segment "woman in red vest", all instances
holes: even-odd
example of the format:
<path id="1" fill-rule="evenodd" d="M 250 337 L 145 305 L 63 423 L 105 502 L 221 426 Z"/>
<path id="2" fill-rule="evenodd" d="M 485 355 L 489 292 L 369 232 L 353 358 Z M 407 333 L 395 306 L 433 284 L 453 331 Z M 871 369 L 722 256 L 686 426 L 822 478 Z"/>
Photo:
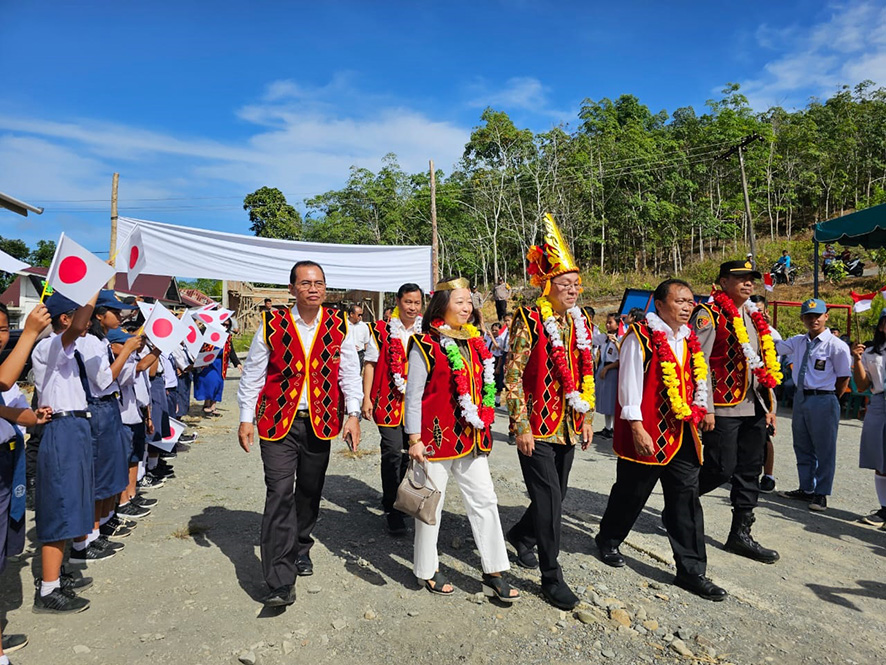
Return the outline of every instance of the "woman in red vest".
<path id="1" fill-rule="evenodd" d="M 478 329 L 480 314 L 473 309 L 468 279 L 460 278 L 438 283 L 423 320 L 422 333 L 413 337 L 409 345 L 409 363 L 405 402 L 405 429 L 409 438 L 409 457 L 426 466 L 428 476 L 444 495 L 450 472 L 458 484 L 481 558 L 484 594 L 511 603 L 520 596 L 500 575 L 510 568 L 487 459 L 492 446 L 490 427 L 494 419 L 495 384 L 493 360 Z M 451 595 L 454 587 L 440 574 L 437 546 L 444 497 L 440 498 L 434 526 L 415 520 L 414 573 L 431 593 Z"/>
<path id="2" fill-rule="evenodd" d="M 405 283 L 397 291 L 397 306 L 389 320 L 377 320 L 370 328 L 370 338 L 364 357 L 362 414 L 364 419 L 374 421 L 379 428 L 381 453 L 382 504 L 386 518 L 386 525 L 390 534 L 396 536 L 405 534 L 407 529 L 403 513 L 393 508 L 399 484 L 404 477 L 408 462 L 405 452 L 408 447 L 407 438 L 403 429 L 403 406 L 407 374 L 406 347 L 411 336 L 421 331 L 422 320 L 423 292 L 417 284 Z"/>

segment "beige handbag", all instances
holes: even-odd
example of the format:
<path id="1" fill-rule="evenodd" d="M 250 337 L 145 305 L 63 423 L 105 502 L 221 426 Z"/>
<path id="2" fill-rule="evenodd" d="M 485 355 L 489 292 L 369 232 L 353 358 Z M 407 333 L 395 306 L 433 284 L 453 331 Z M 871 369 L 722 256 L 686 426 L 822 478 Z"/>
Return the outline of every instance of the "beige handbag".
<path id="1" fill-rule="evenodd" d="M 427 472 L 427 463 L 418 464 L 412 459 L 403 480 L 399 486 L 394 504 L 394 508 L 429 525 L 436 525 L 436 513 L 441 494 Z M 417 465 L 421 468 L 426 481 L 431 487 L 426 486 L 424 482 L 417 481 L 415 472 Z"/>

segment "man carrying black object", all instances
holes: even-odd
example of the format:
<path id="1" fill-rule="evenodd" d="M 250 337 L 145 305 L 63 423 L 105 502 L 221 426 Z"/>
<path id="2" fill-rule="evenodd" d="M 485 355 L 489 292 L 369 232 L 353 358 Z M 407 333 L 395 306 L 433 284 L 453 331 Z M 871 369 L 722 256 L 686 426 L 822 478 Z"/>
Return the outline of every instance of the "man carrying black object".
<path id="1" fill-rule="evenodd" d="M 612 445 L 618 457 L 616 481 L 612 488 L 596 541 L 602 561 L 611 567 L 623 567 L 625 561 L 618 548 L 630 531 L 658 480 L 662 483 L 667 529 L 677 568 L 676 584 L 706 599 L 717 601 L 725 599 L 727 593 L 705 577 L 706 565 L 703 516 L 698 489 L 698 476 L 702 455 L 697 423 L 705 414 L 706 384 L 697 380 L 706 374 L 706 365 L 687 323 L 694 303 L 693 294 L 684 281 L 672 279 L 661 283 L 654 292 L 655 311 L 631 326 L 621 345 L 616 412 Z M 676 383 L 676 396 L 669 388 L 669 383 Z"/>
<path id="2" fill-rule="evenodd" d="M 264 313 L 262 326 L 255 334 L 244 366 L 238 394 L 240 410 L 239 444 L 248 453 L 254 441 L 255 420 L 257 425 L 267 491 L 261 534 L 261 557 L 265 580 L 271 590 L 264 603 L 271 607 L 290 605 L 295 601 L 294 577 L 314 574 L 309 553 L 314 541 L 310 536 L 318 517 L 321 495 L 330 454 L 330 440 L 341 434 L 352 450 L 358 446 L 360 437 L 360 408 L 363 396 L 358 355 L 345 315 L 341 311 L 321 307 L 326 291 L 325 276 L 321 267 L 312 261 L 300 261 L 291 270 L 289 291 L 297 300 L 293 309 L 279 308 Z"/>
<path id="3" fill-rule="evenodd" d="M 761 277 L 748 261 L 732 261 L 721 264 L 718 280 L 719 289 L 712 294 L 713 301 L 696 307 L 689 324 L 696 333 L 710 368 L 708 413 L 702 425 L 705 460 L 699 478 L 699 491 L 703 495 L 731 481 L 732 525 L 725 547 L 727 551 L 765 563 L 773 563 L 779 559 L 778 551 L 761 547 L 750 534 L 755 519 L 753 513 L 758 501 L 759 481 L 765 459 L 767 426 L 774 435 L 775 421 L 775 401 L 771 388 L 781 380 L 770 332 L 757 307 L 749 299 L 753 292 L 755 280 Z M 764 341 L 771 346 L 771 355 L 764 352 Z M 740 342 L 746 334 L 747 344 Z"/>

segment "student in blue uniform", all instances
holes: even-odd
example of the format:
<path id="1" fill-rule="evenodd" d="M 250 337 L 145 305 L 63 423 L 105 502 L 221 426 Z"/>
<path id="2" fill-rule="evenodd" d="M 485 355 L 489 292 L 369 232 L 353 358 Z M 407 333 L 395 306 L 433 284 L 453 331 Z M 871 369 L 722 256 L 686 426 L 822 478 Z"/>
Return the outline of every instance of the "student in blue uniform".
<path id="1" fill-rule="evenodd" d="M 23 426 L 31 426 L 48 420 L 50 409 L 45 409 L 35 412 L 30 409 L 28 402 L 16 384 L 38 335 L 49 323 L 50 317 L 44 305 L 40 304 L 29 315 L 15 349 L 0 368 L 0 575 L 5 568 L 8 558 L 20 554 L 23 550 L 25 535 L 25 454 Z M 4 639 L 0 628 L 0 665 L 9 665 L 8 654 L 27 646 L 28 638 L 24 634 L 8 635 Z M 8 309 L 0 302 L 0 352 L 6 347 L 10 336 Z"/>
<path id="2" fill-rule="evenodd" d="M 778 493 L 783 497 L 807 502 L 810 510 L 821 512 L 827 509 L 827 497 L 831 494 L 836 464 L 836 445 L 840 413 L 839 398 L 848 386 L 851 370 L 851 354 L 847 344 L 833 335 L 827 327 L 828 316 L 826 304 L 821 299 L 809 299 L 801 305 L 801 319 L 808 332 L 775 343 L 778 353 L 793 356 L 793 376 L 796 387 L 792 421 L 793 445 L 797 460 L 799 486 L 797 490 Z"/>
<path id="3" fill-rule="evenodd" d="M 88 329 L 97 295 L 82 307 L 58 293 L 54 293 L 45 304 L 51 317 L 53 334 L 36 345 L 32 355 L 32 362 L 39 407 L 51 407 L 52 419 L 45 425 L 38 455 L 36 478 L 36 535 L 41 544 L 41 577 L 35 596 L 33 611 L 37 613 L 69 613 L 83 611 L 89 607 L 89 601 L 62 587 L 61 572 L 66 541 L 73 538 L 82 542 L 93 529 L 94 503 L 93 451 L 87 399 L 88 382 L 82 357 L 76 349 L 76 340 Z M 104 550 L 102 557 L 111 556 L 110 550 Z"/>
<path id="4" fill-rule="evenodd" d="M 117 380 L 123 370 L 130 355 L 143 344 L 143 339 L 134 337 L 127 342 L 119 356 L 114 355 L 106 338 L 108 331 L 119 327 L 121 310 L 133 310 L 137 307 L 120 302 L 112 290 L 103 290 L 98 293 L 89 333 L 76 340 L 76 347 L 83 359 L 89 389 L 87 396 L 93 447 L 95 503 L 95 518 L 93 528 L 86 541 L 73 543 L 70 558 L 71 563 L 87 563 L 95 560 L 98 553 L 108 549 L 112 551 L 122 548 L 122 544 L 110 545 L 108 536 L 100 534 L 100 528 L 112 518 L 118 498 L 128 485 L 129 475 L 130 438 L 122 422 L 118 399 L 120 390 Z M 120 507 L 120 514 L 127 518 L 132 516 L 127 511 L 146 512 L 128 504 Z"/>

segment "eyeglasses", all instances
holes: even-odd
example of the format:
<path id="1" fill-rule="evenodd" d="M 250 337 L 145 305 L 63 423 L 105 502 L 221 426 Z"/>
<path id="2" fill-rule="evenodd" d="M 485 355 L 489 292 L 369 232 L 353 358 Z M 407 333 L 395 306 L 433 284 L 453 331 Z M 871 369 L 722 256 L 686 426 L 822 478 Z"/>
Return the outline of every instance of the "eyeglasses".
<path id="1" fill-rule="evenodd" d="M 301 290 L 308 290 L 312 288 L 312 287 L 318 290 L 321 290 L 325 288 L 325 281 L 320 280 L 318 281 L 302 281 L 297 283 L 296 287 Z"/>
<path id="2" fill-rule="evenodd" d="M 559 289 L 563 291 L 569 291 L 574 289 L 580 291 L 582 288 L 581 281 L 565 283 L 553 281 L 550 283 L 555 286 Z"/>

